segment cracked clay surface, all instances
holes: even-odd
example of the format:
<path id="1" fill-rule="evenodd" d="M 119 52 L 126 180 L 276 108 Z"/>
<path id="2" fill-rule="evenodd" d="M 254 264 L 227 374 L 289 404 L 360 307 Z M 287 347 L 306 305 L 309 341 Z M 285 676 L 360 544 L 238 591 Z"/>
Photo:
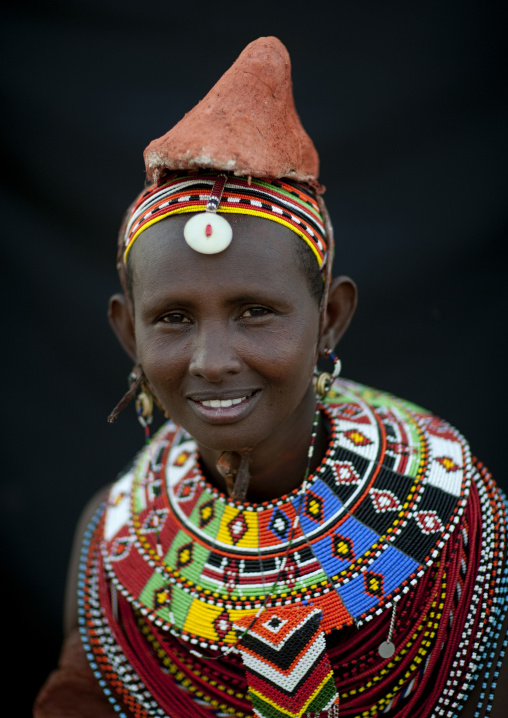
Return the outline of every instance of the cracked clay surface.
<path id="1" fill-rule="evenodd" d="M 294 105 L 289 54 L 284 46 L 276 37 L 264 37 L 250 43 L 232 66 L 219 80 L 203 100 L 166 134 L 150 143 L 144 153 L 147 178 L 155 182 L 165 170 L 208 168 L 227 171 L 240 176 L 250 176 L 270 179 L 288 177 L 301 182 L 317 183 L 319 160 L 316 149 L 301 124 Z"/>

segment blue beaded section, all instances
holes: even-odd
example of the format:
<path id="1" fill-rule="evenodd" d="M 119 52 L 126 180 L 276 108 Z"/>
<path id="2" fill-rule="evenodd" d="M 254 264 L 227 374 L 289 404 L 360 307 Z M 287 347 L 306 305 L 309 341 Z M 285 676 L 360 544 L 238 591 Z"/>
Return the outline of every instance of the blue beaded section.
<path id="1" fill-rule="evenodd" d="M 338 593 L 348 611 L 355 616 L 359 616 L 373 608 L 379 604 L 379 596 L 369 594 L 366 590 L 366 574 L 379 574 L 382 578 L 382 595 L 386 596 L 403 582 L 418 566 L 414 560 L 389 545 L 383 553 L 370 564 L 367 571 L 358 575 L 344 584 L 336 587 Z"/>
<path id="2" fill-rule="evenodd" d="M 337 531 L 342 535 L 349 537 L 352 541 L 355 554 L 360 557 L 376 543 L 380 540 L 380 535 L 369 528 L 352 516 L 350 516 L 337 527 Z"/>
<path id="3" fill-rule="evenodd" d="M 322 514 L 322 519 L 318 520 L 309 516 L 305 510 L 305 502 L 302 506 L 300 516 L 300 524 L 303 531 L 310 538 L 320 526 L 326 524 L 329 520 L 333 520 L 341 509 L 343 505 L 339 499 L 323 481 L 319 480 L 313 483 L 310 490 L 315 495 L 321 500 Z M 298 514 L 301 500 L 306 498 L 301 496 L 296 496 L 292 501 L 295 510 Z"/>

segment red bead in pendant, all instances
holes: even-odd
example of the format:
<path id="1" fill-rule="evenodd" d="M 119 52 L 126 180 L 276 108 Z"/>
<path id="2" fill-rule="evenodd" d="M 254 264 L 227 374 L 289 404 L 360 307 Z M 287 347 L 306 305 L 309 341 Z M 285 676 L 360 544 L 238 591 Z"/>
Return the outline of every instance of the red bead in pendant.
<path id="1" fill-rule="evenodd" d="M 191 217 L 187 222 L 184 228 L 184 237 L 189 246 L 196 251 L 207 254 L 214 254 L 225 250 L 230 244 L 232 237 L 232 228 L 228 221 L 223 217 L 217 214 L 210 212 L 198 212 Z"/>

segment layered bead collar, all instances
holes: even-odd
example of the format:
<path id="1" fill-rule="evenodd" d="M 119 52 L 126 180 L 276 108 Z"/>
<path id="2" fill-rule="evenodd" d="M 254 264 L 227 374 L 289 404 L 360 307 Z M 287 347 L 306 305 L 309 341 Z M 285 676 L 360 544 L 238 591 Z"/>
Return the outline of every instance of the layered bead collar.
<path id="1" fill-rule="evenodd" d="M 199 468 L 195 443 L 185 432 L 168 422 L 139 456 L 134 467 L 111 488 L 103 526 L 102 558 L 109 579 L 131 604 L 156 625 L 202 647 L 228 649 L 238 640 L 232 623 L 269 607 L 306 603 L 322 609 L 325 632 L 355 623 L 359 626 L 392 605 L 413 586 L 434 561 L 464 514 L 473 469 L 467 444 L 455 429 L 419 408 L 345 380 L 339 380 L 324 409 L 331 430 L 327 453 L 307 484 L 305 493 L 298 489 L 274 501 L 252 504 L 230 500 L 205 480 Z"/>

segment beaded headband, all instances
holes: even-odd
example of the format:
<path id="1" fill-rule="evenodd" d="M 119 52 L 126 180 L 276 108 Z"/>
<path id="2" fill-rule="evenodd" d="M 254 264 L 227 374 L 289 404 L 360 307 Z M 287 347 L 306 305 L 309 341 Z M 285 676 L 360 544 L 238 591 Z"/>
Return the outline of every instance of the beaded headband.
<path id="1" fill-rule="evenodd" d="M 251 178 L 224 177 L 226 181 L 218 182 L 220 176 L 206 171 L 174 173 L 160 182 L 151 186 L 139 195 L 128 215 L 123 236 L 123 257 L 124 263 L 132 246 L 141 233 L 153 224 L 174 214 L 208 212 L 247 214 L 271 220 L 289 228 L 308 244 L 313 252 L 321 270 L 325 267 L 328 251 L 324 222 L 316 197 L 310 188 L 289 180 L 274 180 L 269 182 Z M 220 194 L 214 195 L 218 184 L 222 185 Z M 216 248 L 212 253 L 222 250 Z"/>

